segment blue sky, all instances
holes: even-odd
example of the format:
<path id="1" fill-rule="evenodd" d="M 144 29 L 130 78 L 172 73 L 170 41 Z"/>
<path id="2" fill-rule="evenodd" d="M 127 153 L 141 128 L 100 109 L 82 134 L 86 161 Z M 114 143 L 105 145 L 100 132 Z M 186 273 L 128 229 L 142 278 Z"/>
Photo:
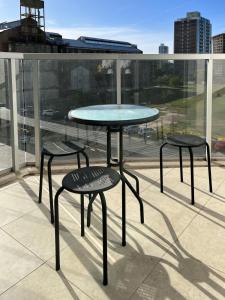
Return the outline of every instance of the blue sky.
<path id="1" fill-rule="evenodd" d="M 46 26 L 47 30 L 59 32 L 65 37 L 70 38 L 76 38 L 82 35 L 113 39 L 123 40 L 138 44 L 138 47 L 146 53 L 157 53 L 158 49 L 158 45 L 162 42 L 169 45 L 171 54 L 173 51 L 173 24 L 174 20 L 185 16 L 187 11 L 192 11 L 196 10 L 200 11 L 203 16 L 210 19 L 213 26 L 213 35 L 225 31 L 225 0 L 216 0 L 212 1 L 206 0 L 161 0 L 157 1 L 147 0 L 121 0 L 107 1 L 99 0 L 95 1 L 87 0 L 66 0 L 62 1 L 52 0 L 45 0 L 46 16 Z M 19 0 L 0 0 L 0 21 L 19 19 Z"/>

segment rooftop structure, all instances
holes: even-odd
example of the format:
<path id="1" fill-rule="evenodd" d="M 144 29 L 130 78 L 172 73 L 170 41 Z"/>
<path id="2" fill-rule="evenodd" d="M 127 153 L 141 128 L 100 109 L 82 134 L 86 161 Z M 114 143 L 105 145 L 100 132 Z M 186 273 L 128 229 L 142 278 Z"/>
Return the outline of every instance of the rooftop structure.
<path id="1" fill-rule="evenodd" d="M 103 39 L 91 37 L 82 36 L 75 40 L 76 39 L 71 39 L 63 38 L 59 33 L 47 32 L 46 33 L 46 37 L 48 41 L 48 42 L 61 46 L 63 45 L 67 47 L 68 52 L 75 49 L 82 51 L 94 51 L 99 52 L 97 51 L 114 52 L 135 53 L 142 53 L 142 51 L 137 48 L 137 45 L 122 41 L 111 40 L 107 39 Z"/>
<path id="2" fill-rule="evenodd" d="M 17 21 L 13 21 L 7 22 L 7 21 L 0 23 L 0 30 L 5 30 L 12 29 L 21 25 L 21 20 L 15 20 Z"/>
<path id="3" fill-rule="evenodd" d="M 45 31 L 45 18 L 44 5 L 44 1 L 40 0 L 20 0 L 20 20 L 24 19 L 31 18 L 35 20 L 37 24 L 37 27 Z"/>
<path id="4" fill-rule="evenodd" d="M 49 32 L 44 32 L 38 24 L 36 20 L 31 17 L 10 22 L 6 22 L 0 23 L 0 51 L 27 52 L 57 52 L 61 53 L 66 52 L 66 53 L 87 52 L 114 53 L 142 53 L 142 51 L 135 45 L 128 42 L 97 38 L 93 37 L 88 37 L 82 36 L 77 39 L 70 39 L 64 38 L 59 33 Z M 28 42 L 33 43 L 35 42 L 42 43 L 39 48 L 33 44 L 33 49 L 31 44 L 28 45 Z"/>

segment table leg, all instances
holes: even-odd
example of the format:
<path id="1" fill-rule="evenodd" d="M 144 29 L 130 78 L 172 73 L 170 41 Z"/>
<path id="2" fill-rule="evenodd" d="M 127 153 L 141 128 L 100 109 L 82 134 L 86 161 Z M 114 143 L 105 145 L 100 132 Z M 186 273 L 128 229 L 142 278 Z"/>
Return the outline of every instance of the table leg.
<path id="1" fill-rule="evenodd" d="M 126 246 L 126 196 L 125 183 L 126 182 L 122 181 L 122 246 Z"/>
<path id="2" fill-rule="evenodd" d="M 111 162 L 110 164 L 111 160 L 111 132 L 109 127 L 107 127 L 107 167 L 110 167 L 111 166 Z"/>
<path id="3" fill-rule="evenodd" d="M 140 193 L 139 181 L 138 177 L 133 174 L 129 171 L 123 168 L 124 173 L 125 173 L 131 177 L 136 181 L 136 191 L 139 196 Z"/>
<path id="4" fill-rule="evenodd" d="M 125 188 L 126 190 L 126 184 L 128 187 L 132 192 L 138 201 L 139 202 L 140 210 L 140 218 L 142 225 L 144 222 L 144 211 L 143 202 L 139 194 L 139 178 L 127 170 L 123 168 L 123 129 L 121 126 L 119 129 L 118 127 L 119 137 L 119 159 L 118 161 L 119 171 L 121 175 L 122 185 L 122 245 L 125 246 L 126 244 L 126 193 Z M 107 166 L 110 167 L 112 166 L 111 161 L 111 131 L 110 127 L 107 127 Z M 126 174 L 136 180 L 136 189 L 134 188 L 130 182 L 126 177 L 125 174 Z M 90 210 L 89 213 L 89 219 L 88 224 L 90 227 Z"/>
<path id="5" fill-rule="evenodd" d="M 143 202 L 141 198 L 131 184 L 124 175 L 125 174 L 121 173 L 121 179 L 128 187 L 134 195 L 135 196 L 139 203 L 140 209 L 140 220 L 143 225 L 144 223 L 144 211 Z"/>
<path id="6" fill-rule="evenodd" d="M 139 203 L 140 207 L 140 218 L 142 225 L 144 222 L 144 213 L 143 202 L 140 196 L 139 195 L 139 182 L 137 177 L 136 176 L 124 169 L 123 164 L 123 129 L 124 128 L 120 127 L 119 136 L 119 165 L 121 177 L 122 180 L 128 187 L 132 192 L 137 199 Z M 131 184 L 125 176 L 124 173 L 128 173 L 129 176 L 133 175 L 133 176 L 131 177 L 136 178 L 137 190 L 135 190 Z"/>

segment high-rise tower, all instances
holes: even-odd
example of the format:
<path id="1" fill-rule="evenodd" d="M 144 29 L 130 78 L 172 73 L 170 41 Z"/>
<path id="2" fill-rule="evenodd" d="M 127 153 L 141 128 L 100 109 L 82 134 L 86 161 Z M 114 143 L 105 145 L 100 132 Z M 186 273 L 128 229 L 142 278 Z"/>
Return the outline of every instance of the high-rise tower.
<path id="1" fill-rule="evenodd" d="M 162 43 L 161 43 L 159 47 L 159 54 L 168 54 L 169 52 L 169 47 L 165 45 Z"/>
<path id="2" fill-rule="evenodd" d="M 209 20 L 205 18 L 203 18 L 199 12 L 188 12 L 186 18 L 178 19 L 174 24 L 174 53 L 211 53 L 211 24 Z"/>

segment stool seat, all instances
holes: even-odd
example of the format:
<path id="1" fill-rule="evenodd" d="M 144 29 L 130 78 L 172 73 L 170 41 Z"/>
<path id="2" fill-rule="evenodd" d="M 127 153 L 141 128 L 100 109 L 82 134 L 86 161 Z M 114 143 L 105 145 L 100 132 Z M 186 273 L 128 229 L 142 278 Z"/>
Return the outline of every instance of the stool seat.
<path id="1" fill-rule="evenodd" d="M 75 154 L 77 153 L 85 150 L 85 146 L 82 144 L 78 143 L 74 141 L 57 141 L 53 142 L 48 142 L 44 143 L 43 148 L 43 150 L 44 154 L 48 155 L 59 156 L 63 156 Z"/>
<path id="2" fill-rule="evenodd" d="M 168 136 L 166 142 L 171 145 L 181 147 L 199 147 L 205 145 L 206 145 L 206 140 L 198 136 L 194 135 L 190 135 L 186 134 L 188 135 L 178 135 Z"/>
<path id="3" fill-rule="evenodd" d="M 172 136 L 168 136 L 166 141 L 161 145 L 160 150 L 160 189 L 163 194 L 163 148 L 167 145 L 169 145 L 174 146 L 179 148 L 180 168 L 180 181 L 183 182 L 183 171 L 182 152 L 182 148 L 184 148 L 188 149 L 190 157 L 191 189 L 191 203 L 193 206 L 195 202 L 194 197 L 194 169 L 193 148 L 204 146 L 206 148 L 206 152 L 207 158 L 206 158 L 208 165 L 209 188 L 210 192 L 212 192 L 212 183 L 211 170 L 210 153 L 210 149 L 209 145 L 206 140 L 200 137 L 195 135 L 185 134 L 183 135 L 177 134 Z"/>
<path id="4" fill-rule="evenodd" d="M 121 178 L 118 172 L 110 168 L 97 166 L 91 167 L 86 167 L 72 171 L 65 176 L 62 181 L 62 187 L 69 191 L 74 193 L 85 194 L 97 193 L 109 190 L 110 189 L 117 185 Z"/>
<path id="5" fill-rule="evenodd" d="M 44 167 L 44 163 L 45 157 L 48 157 L 48 164 L 47 162 L 48 170 L 48 175 L 49 195 L 50 207 L 51 219 L 51 223 L 54 223 L 53 200 L 52 177 L 52 173 L 51 168 L 53 159 L 56 157 L 61 157 L 59 158 L 66 157 L 72 155 L 76 156 L 77 158 L 77 165 L 79 169 L 81 166 L 81 161 L 80 156 L 82 155 L 85 159 L 87 168 L 89 165 L 89 159 L 86 153 L 85 152 L 85 146 L 72 140 L 73 141 L 60 141 L 48 142 L 44 143 L 41 153 L 40 174 L 39 197 L 39 203 L 43 202 L 42 201 L 42 191 L 43 181 Z"/>

